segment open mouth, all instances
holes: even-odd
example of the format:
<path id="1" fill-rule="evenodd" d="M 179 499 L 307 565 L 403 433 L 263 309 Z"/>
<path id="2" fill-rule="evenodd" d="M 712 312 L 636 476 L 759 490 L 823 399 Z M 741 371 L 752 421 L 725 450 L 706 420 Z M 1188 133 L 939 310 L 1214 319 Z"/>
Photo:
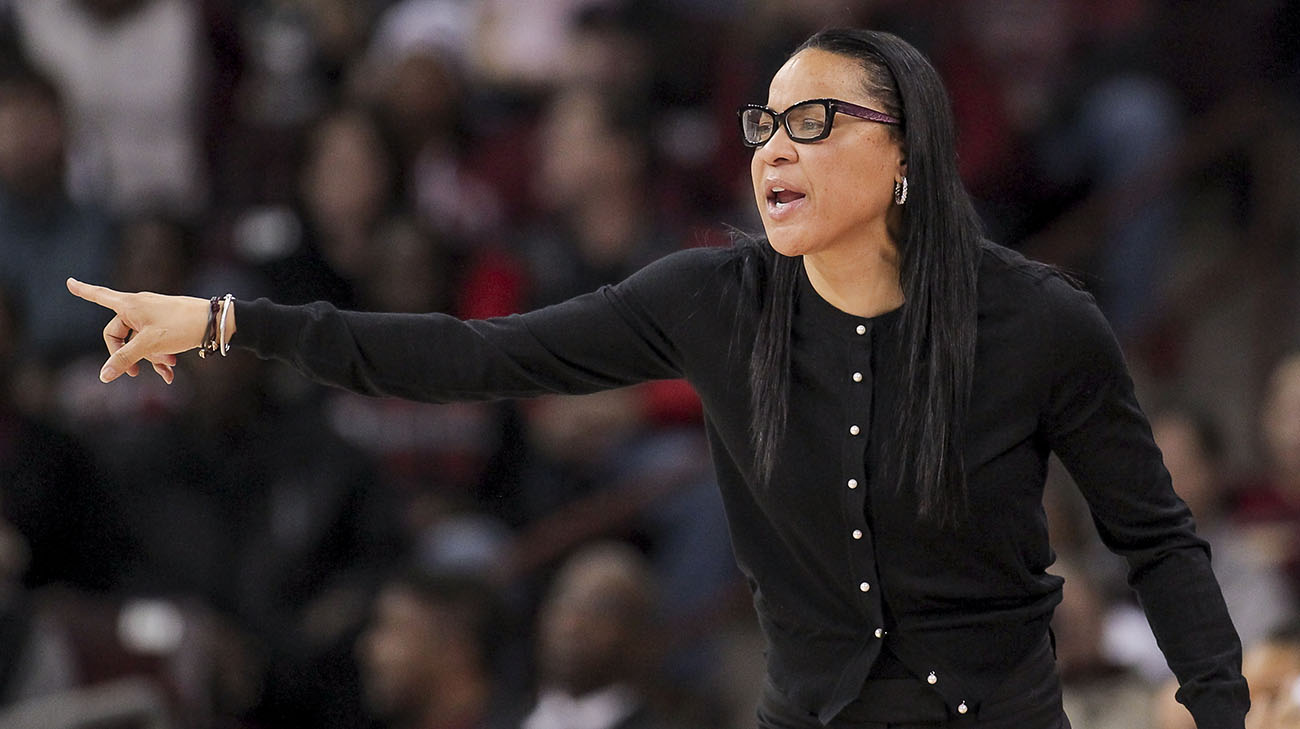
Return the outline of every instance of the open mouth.
<path id="1" fill-rule="evenodd" d="M 767 196 L 769 207 L 773 212 L 780 212 L 801 201 L 806 197 L 804 193 L 781 186 L 775 186 L 768 189 Z"/>
<path id="2" fill-rule="evenodd" d="M 794 201 L 803 199 L 803 194 L 783 187 L 775 187 L 766 193 L 768 201 L 780 208 L 783 205 L 788 205 Z"/>

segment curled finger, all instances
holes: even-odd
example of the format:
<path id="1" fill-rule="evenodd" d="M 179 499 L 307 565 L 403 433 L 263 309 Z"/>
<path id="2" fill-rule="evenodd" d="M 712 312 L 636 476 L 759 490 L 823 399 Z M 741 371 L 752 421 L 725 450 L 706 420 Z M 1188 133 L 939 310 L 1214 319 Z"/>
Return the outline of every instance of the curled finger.
<path id="1" fill-rule="evenodd" d="M 123 346 L 130 340 L 133 331 L 124 321 L 120 315 L 115 315 L 104 328 L 103 332 L 103 336 L 106 347 L 110 356 Z"/>
<path id="2" fill-rule="evenodd" d="M 164 362 L 155 361 L 151 362 L 153 369 L 163 380 L 168 385 L 172 384 L 174 380 L 174 371 L 173 366 Z"/>
<path id="3" fill-rule="evenodd" d="M 137 336 L 116 349 L 110 356 L 101 370 L 100 375 L 101 381 L 106 383 L 112 381 L 124 373 L 134 376 L 138 373 L 138 364 L 147 352 L 144 342 L 144 337 Z"/>

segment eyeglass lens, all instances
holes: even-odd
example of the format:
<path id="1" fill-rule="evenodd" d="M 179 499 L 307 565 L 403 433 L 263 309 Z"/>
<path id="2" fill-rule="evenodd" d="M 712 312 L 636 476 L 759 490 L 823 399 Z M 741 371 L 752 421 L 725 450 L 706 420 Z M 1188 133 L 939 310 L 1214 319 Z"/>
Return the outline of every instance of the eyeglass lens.
<path id="1" fill-rule="evenodd" d="M 818 139 L 824 132 L 827 121 L 827 110 L 824 104 L 817 102 L 812 102 L 792 107 L 783 114 L 787 132 L 794 141 L 812 141 Z M 776 117 L 765 109 L 746 109 L 742 117 L 745 140 L 752 144 L 763 144 L 775 134 Z"/>

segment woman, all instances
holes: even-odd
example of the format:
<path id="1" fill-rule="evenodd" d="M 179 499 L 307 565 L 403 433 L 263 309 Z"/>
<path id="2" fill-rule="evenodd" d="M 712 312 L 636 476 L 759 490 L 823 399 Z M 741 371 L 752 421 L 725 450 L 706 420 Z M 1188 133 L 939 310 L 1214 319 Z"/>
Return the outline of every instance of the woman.
<path id="1" fill-rule="evenodd" d="M 521 316 L 467 323 L 439 315 L 348 314 L 323 304 L 287 308 L 262 300 L 225 306 L 196 299 L 120 293 L 70 281 L 73 293 L 116 310 L 104 334 L 111 355 L 100 378 L 110 381 L 145 358 L 169 382 L 176 352 L 235 344 L 291 363 L 311 378 L 363 392 L 433 400 L 589 392 L 656 378 L 687 377 L 699 393 L 738 562 L 748 579 L 767 642 L 768 678 L 758 715 L 762 729 L 900 726 L 1065 727 L 1048 624 L 1059 595 L 1041 502 L 1048 453 L 1055 450 L 1080 483 L 1106 544 L 1130 560 L 1131 578 L 1183 689 L 1180 696 L 1202 727 L 1241 727 L 1248 704 L 1237 638 L 1187 509 L 1175 496 L 1134 396 L 1117 345 L 1092 300 L 1047 269 L 980 239 L 976 216 L 955 171 L 951 112 L 937 73 L 915 49 L 887 33 L 835 30 L 811 37 L 773 77 L 767 105 L 740 111 L 744 142 L 755 149 L 751 177 L 767 237 L 728 249 L 697 249 L 670 255 L 614 286 Z"/>

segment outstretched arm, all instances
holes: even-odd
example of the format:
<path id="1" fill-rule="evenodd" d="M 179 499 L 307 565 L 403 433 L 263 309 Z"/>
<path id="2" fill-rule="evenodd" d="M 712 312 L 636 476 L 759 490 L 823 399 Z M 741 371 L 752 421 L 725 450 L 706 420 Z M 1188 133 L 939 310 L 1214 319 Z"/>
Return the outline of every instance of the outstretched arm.
<path id="1" fill-rule="evenodd" d="M 495 319 L 463 321 L 444 314 L 389 314 L 341 311 L 326 303 L 284 307 L 264 300 L 239 302 L 239 336 L 232 341 L 235 325 L 233 310 L 227 320 L 224 341 L 251 350 L 262 357 L 283 360 L 314 380 L 364 393 L 433 401 L 518 397 L 549 393 L 587 393 L 655 379 L 689 377 L 691 368 L 732 338 L 731 321 L 718 313 L 733 310 L 737 289 L 725 283 L 735 275 L 733 254 L 725 250 L 694 249 L 673 254 L 646 267 L 621 283 L 537 311 Z M 115 315 L 104 331 L 110 356 L 100 377 L 107 383 L 124 373 L 137 374 L 139 361 L 146 360 L 170 383 L 176 354 L 202 346 L 210 313 L 209 301 L 198 298 L 122 292 L 69 280 L 69 289 L 78 296 L 112 309 Z"/>

